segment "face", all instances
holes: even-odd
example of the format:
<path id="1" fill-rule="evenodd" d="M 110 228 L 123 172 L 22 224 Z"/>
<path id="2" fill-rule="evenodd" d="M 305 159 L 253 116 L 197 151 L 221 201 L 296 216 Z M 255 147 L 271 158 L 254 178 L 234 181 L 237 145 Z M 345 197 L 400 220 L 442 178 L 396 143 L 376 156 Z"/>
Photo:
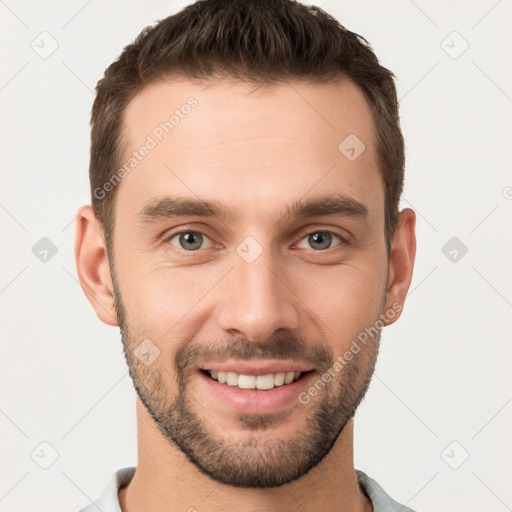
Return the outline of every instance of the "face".
<path id="1" fill-rule="evenodd" d="M 377 357 L 382 319 L 391 305 L 386 293 L 389 268 L 384 231 L 384 187 L 377 165 L 374 129 L 370 111 L 362 92 L 350 82 L 324 84 L 294 83 L 261 88 L 222 81 L 208 86 L 173 80 L 149 85 L 130 102 L 125 113 L 125 163 L 137 151 L 136 162 L 117 187 L 111 271 L 126 358 L 137 393 L 164 437 L 183 452 L 202 472 L 221 482 L 240 487 L 273 487 L 295 480 L 317 465 L 329 452 L 366 392 Z M 352 344 L 373 326 L 373 333 L 356 353 Z M 339 145 L 350 135 L 352 144 Z"/>

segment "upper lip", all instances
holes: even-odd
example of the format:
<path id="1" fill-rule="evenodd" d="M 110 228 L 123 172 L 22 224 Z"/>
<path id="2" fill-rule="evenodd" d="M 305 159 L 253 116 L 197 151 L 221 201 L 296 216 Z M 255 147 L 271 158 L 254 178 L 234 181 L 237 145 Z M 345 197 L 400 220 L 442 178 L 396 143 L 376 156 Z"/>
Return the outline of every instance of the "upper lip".
<path id="1" fill-rule="evenodd" d="M 234 372 L 239 374 L 252 375 L 256 376 L 269 374 L 293 372 L 306 372 L 313 369 L 310 365 L 306 363 L 287 360 L 259 361 L 253 360 L 249 361 L 245 360 L 224 362 L 206 363 L 200 366 L 201 369 L 208 370 L 212 370 L 228 372 Z"/>

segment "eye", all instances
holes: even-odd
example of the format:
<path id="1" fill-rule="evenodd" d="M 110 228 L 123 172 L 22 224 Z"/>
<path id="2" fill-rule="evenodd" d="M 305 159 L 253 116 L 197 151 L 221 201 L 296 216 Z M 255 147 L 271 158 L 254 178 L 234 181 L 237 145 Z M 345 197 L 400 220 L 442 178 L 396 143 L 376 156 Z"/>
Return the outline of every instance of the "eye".
<path id="1" fill-rule="evenodd" d="M 323 250 L 331 248 L 332 246 L 333 237 L 337 238 L 340 242 L 334 245 L 340 245 L 344 240 L 338 235 L 332 232 L 328 231 L 314 231 L 301 240 L 301 244 L 305 240 L 313 249 L 322 251 Z M 298 248 L 299 247 L 308 249 L 310 247 L 304 247 L 299 244 Z"/>
<path id="2" fill-rule="evenodd" d="M 195 251 L 201 248 L 207 248 L 211 247 L 211 242 L 209 238 L 205 235 L 199 232 L 189 231 L 185 231 L 183 232 L 177 233 L 172 236 L 168 238 L 168 242 L 178 247 L 187 251 Z M 209 246 L 205 247 L 200 247 L 206 239 Z M 172 242 L 177 238 L 177 244 Z"/>

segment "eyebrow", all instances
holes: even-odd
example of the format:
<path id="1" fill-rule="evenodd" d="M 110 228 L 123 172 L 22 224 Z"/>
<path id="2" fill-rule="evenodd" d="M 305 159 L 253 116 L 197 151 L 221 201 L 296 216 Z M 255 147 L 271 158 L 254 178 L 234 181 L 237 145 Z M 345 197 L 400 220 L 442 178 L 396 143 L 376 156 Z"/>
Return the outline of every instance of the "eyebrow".
<path id="1" fill-rule="evenodd" d="M 178 196 L 164 196 L 148 200 L 137 215 L 139 222 L 143 224 L 155 222 L 166 219 L 193 216 L 216 218 L 222 221 L 234 221 L 237 217 L 236 210 L 222 203 L 217 203 L 205 200 L 185 198 Z M 291 220 L 300 220 L 312 217 L 327 216 L 356 217 L 364 219 L 368 218 L 368 207 L 357 200 L 338 194 L 330 194 L 312 197 L 306 201 L 298 200 L 285 210 L 279 219 L 287 217 Z"/>

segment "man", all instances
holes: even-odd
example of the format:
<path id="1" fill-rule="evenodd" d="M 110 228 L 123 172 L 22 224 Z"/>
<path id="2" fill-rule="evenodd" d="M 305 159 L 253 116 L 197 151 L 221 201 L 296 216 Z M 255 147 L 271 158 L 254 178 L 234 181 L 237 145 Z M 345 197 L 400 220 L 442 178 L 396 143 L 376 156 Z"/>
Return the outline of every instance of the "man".
<path id="1" fill-rule="evenodd" d="M 122 512 L 299 510 L 318 511 L 407 511 L 353 463 L 353 416 L 369 385 L 377 357 L 382 327 L 399 319 L 412 276 L 415 253 L 415 214 L 398 208 L 403 183 L 404 153 L 393 74 L 379 64 L 367 41 L 345 29 L 322 10 L 286 0 L 202 0 L 144 30 L 106 71 L 98 86 L 92 113 L 91 178 L 92 206 L 83 206 L 78 213 L 75 254 L 81 285 L 102 322 L 120 327 L 126 360 L 137 392 L 138 465 L 116 471 L 101 497 L 82 511 Z"/>

